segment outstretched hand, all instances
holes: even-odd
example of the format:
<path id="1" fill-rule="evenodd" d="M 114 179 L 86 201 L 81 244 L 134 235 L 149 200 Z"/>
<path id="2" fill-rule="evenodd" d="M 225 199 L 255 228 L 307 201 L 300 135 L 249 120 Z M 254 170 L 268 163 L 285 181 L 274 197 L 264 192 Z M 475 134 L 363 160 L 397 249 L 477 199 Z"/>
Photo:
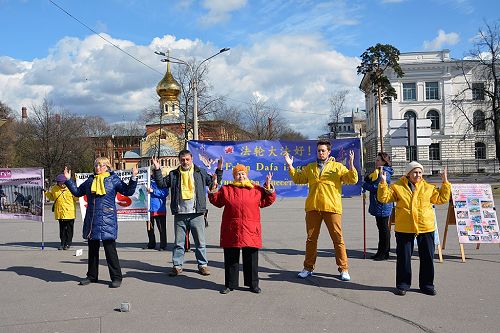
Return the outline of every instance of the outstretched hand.
<path id="1" fill-rule="evenodd" d="M 442 172 L 440 172 L 442 180 L 443 184 L 444 183 L 448 182 L 447 173 L 447 166 L 445 166 Z"/>
<path id="2" fill-rule="evenodd" d="M 132 169 L 132 176 L 135 177 L 136 177 L 138 173 L 138 169 L 136 164 Z"/>
<path id="3" fill-rule="evenodd" d="M 386 172 L 381 170 L 380 176 L 381 178 L 381 182 L 383 183 L 387 182 L 387 176 Z"/>
<path id="4" fill-rule="evenodd" d="M 64 171 L 64 175 L 67 180 L 69 180 L 71 177 L 71 170 L 66 167 L 68 166 L 65 166 Z"/>
<path id="5" fill-rule="evenodd" d="M 271 187 L 270 185 L 273 175 L 273 173 L 269 172 L 266 177 L 266 181 L 264 185 L 265 188 L 268 189 Z"/>
<path id="6" fill-rule="evenodd" d="M 351 170 L 354 169 L 354 152 L 355 151 L 351 150 L 349 152 L 349 166 Z"/>
<path id="7" fill-rule="evenodd" d="M 294 160 L 293 156 L 290 156 L 288 152 L 285 151 L 284 155 L 285 161 L 288 166 L 289 167 L 291 168 L 293 164 L 293 160 Z"/>
<path id="8" fill-rule="evenodd" d="M 153 165 L 154 165 L 155 169 L 158 170 L 160 169 L 160 163 L 157 157 L 156 156 L 152 156 L 151 160 Z"/>
<path id="9" fill-rule="evenodd" d="M 223 162 L 223 156 L 221 155 L 218 161 L 217 165 L 217 169 L 222 170 Z"/>

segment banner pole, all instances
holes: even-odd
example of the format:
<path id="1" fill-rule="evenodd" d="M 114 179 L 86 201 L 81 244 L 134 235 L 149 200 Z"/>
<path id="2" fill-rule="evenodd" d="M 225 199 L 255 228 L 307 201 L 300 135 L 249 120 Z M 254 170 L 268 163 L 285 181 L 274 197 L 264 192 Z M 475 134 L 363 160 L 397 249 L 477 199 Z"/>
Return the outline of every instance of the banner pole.
<path id="1" fill-rule="evenodd" d="M 44 210 L 45 212 L 45 191 L 43 191 L 44 187 L 45 178 L 44 177 L 44 170 L 42 167 L 42 175 L 41 179 L 42 187 L 42 203 L 41 207 L 42 213 L 42 223 L 41 229 L 42 227 L 41 234 L 42 232 L 41 239 L 41 249 L 44 250 L 44 231 L 45 215 Z"/>

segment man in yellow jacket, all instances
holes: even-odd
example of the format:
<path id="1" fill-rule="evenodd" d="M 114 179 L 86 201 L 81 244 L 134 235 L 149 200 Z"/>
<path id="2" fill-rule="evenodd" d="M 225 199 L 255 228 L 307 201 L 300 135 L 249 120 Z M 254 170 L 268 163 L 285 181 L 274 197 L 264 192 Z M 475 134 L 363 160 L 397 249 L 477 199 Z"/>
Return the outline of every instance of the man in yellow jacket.
<path id="1" fill-rule="evenodd" d="M 52 210 L 54 211 L 55 218 L 59 223 L 59 231 L 61 243 L 57 250 L 66 250 L 70 248 L 72 244 L 74 226 L 74 222 L 76 215 L 76 202 L 77 198 L 73 196 L 65 184 L 66 178 L 63 173 L 56 177 L 56 185 L 52 186 L 46 193 L 46 196 L 49 200 L 54 201 Z"/>
<path id="2" fill-rule="evenodd" d="M 406 168 L 405 175 L 388 187 L 385 172 L 382 172 L 377 194 L 378 201 L 382 203 L 395 202 L 395 228 L 397 261 L 396 266 L 396 295 L 404 296 L 410 288 L 412 275 L 411 270 L 411 259 L 415 238 L 417 243 L 420 262 L 419 283 L 420 290 L 426 295 L 436 295 L 434 284 L 434 269 L 433 262 L 435 247 L 434 232 L 436 228 L 433 204 L 444 204 L 450 201 L 451 186 L 447 178 L 447 168 L 441 173 L 442 185 L 440 189 L 433 185 L 426 182 L 422 177 L 424 168 L 420 163 L 413 161 Z"/>
<path id="3" fill-rule="evenodd" d="M 305 203 L 307 240 L 306 241 L 306 250 L 303 270 L 298 275 L 301 279 L 311 276 L 314 269 L 317 256 L 317 243 L 322 221 L 325 222 L 334 246 L 336 261 L 341 280 L 346 281 L 351 280 L 348 271 L 348 261 L 342 231 L 341 221 L 342 211 L 342 184 L 355 184 L 358 180 L 358 173 L 354 166 L 354 151 L 349 151 L 349 170 L 342 164 L 330 158 L 331 144 L 327 141 L 317 141 L 317 161 L 309 164 L 297 171 L 293 166 L 293 158 L 286 153 L 284 157 L 289 169 L 289 174 L 295 184 L 309 184 L 309 192 Z"/>

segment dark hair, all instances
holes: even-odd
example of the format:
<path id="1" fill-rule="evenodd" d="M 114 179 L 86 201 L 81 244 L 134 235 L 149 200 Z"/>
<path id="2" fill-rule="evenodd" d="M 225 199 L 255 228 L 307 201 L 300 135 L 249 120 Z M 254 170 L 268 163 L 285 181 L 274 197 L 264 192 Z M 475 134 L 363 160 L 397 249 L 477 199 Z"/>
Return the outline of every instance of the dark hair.
<path id="1" fill-rule="evenodd" d="M 331 143 L 329 141 L 323 140 L 321 140 L 317 142 L 317 147 L 321 145 L 326 145 L 328 150 L 331 151 Z"/>
<path id="2" fill-rule="evenodd" d="M 386 166 L 391 166 L 391 160 L 390 155 L 385 152 L 380 152 L 376 155 L 378 156 L 384 161 Z"/>
<path id="3" fill-rule="evenodd" d="M 181 150 L 178 155 L 179 160 L 182 156 L 188 155 L 191 155 L 192 157 L 192 153 L 189 150 L 185 149 L 183 150 Z"/>

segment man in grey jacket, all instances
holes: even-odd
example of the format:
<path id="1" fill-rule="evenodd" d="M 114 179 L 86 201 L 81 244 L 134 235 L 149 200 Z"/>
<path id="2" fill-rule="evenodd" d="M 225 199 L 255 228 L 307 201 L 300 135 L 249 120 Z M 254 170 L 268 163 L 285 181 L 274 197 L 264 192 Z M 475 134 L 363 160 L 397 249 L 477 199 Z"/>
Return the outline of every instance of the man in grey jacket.
<path id="1" fill-rule="evenodd" d="M 207 210 L 206 205 L 206 187 L 212 188 L 213 179 L 205 170 L 200 168 L 193 164 L 193 158 L 192 153 L 188 150 L 181 150 L 178 155 L 180 166 L 172 171 L 165 177 L 162 176 L 159 160 L 153 156 L 152 161 L 154 168 L 154 178 L 159 188 L 165 187 L 170 189 L 171 201 L 170 205 L 171 211 L 174 216 L 174 225 L 175 241 L 172 256 L 173 267 L 169 275 L 176 276 L 183 272 L 184 250 L 187 227 L 191 231 L 195 244 L 195 254 L 198 265 L 198 272 L 205 276 L 210 275 L 207 265 L 204 215 Z M 221 183 L 222 177 L 222 159 L 219 159 L 217 168 L 215 174 L 217 178 L 217 183 Z"/>

